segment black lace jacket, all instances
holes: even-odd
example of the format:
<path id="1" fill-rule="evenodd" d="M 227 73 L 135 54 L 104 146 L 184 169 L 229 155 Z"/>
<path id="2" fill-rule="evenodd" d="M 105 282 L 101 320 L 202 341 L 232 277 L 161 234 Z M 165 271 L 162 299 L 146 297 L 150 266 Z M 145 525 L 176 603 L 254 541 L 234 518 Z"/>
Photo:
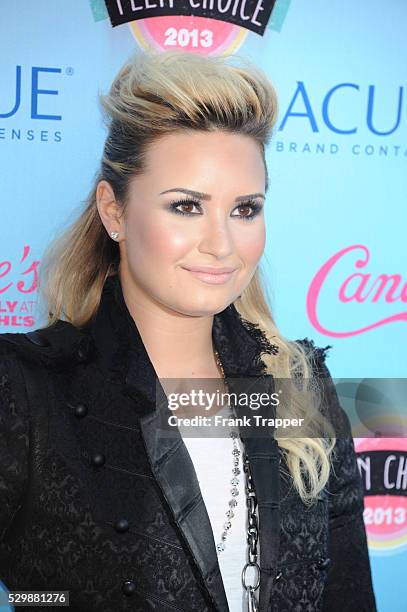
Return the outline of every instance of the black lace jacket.
<path id="1" fill-rule="evenodd" d="M 157 435 L 156 374 L 134 322 L 126 308 L 118 276 L 107 278 L 96 317 L 81 331 L 61 319 L 52 328 L 21 334 L 0 334 L 0 579 L 9 590 L 70 591 L 70 610 L 89 612 L 150 611 L 225 612 L 229 610 L 218 562 L 211 526 L 192 462 L 181 436 L 161 438 Z M 307 509 L 292 486 L 292 480 L 275 437 L 245 439 L 258 502 L 261 574 L 259 612 L 372 612 L 376 610 L 363 518 L 363 490 L 349 425 L 324 362 L 326 349 L 316 348 L 308 338 L 303 343 L 314 352 L 316 367 L 325 377 L 327 403 L 337 419 L 342 420 L 348 435 L 338 438 L 334 470 L 320 500 Z M 239 374 L 261 376 L 265 369 L 260 354 L 274 350 L 257 326 L 241 318 L 233 304 L 214 317 L 213 338 L 227 377 Z"/>

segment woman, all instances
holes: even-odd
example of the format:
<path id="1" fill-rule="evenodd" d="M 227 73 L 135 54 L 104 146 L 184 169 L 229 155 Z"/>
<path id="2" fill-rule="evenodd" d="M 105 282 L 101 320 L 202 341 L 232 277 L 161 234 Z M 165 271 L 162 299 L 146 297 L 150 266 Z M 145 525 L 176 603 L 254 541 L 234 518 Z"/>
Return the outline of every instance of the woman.
<path id="1" fill-rule="evenodd" d="M 101 164 L 83 213 L 50 248 L 43 262 L 41 286 L 48 313 L 47 327 L 25 334 L 2 334 L 0 345 L 0 531 L 0 577 L 8 590 L 69 591 L 71 609 L 85 611 L 228 611 L 376 611 L 363 519 L 363 492 L 348 420 L 340 405 L 325 362 L 326 351 L 309 340 L 288 341 L 279 331 L 266 302 L 259 266 L 265 243 L 265 195 L 268 185 L 265 151 L 277 115 L 276 91 L 257 67 L 175 51 L 164 54 L 136 55 L 119 71 L 108 95 L 101 97 L 109 129 Z M 172 380 L 204 379 L 218 382 L 222 389 L 236 389 L 236 381 L 275 391 L 278 381 L 295 381 L 285 406 L 273 414 L 311 417 L 314 426 L 327 415 L 342 433 L 341 437 L 312 435 L 282 434 L 271 425 L 255 436 L 250 428 L 237 426 L 238 437 L 214 436 L 191 438 L 174 428 L 171 435 L 158 435 L 170 411 L 156 396 Z"/>

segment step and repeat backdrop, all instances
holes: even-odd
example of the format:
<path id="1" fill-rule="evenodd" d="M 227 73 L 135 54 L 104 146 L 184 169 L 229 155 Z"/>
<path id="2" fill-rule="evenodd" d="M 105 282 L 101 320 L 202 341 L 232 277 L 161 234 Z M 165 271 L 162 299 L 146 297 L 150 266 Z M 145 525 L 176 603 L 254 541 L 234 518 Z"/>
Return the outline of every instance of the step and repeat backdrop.
<path id="1" fill-rule="evenodd" d="M 117 70 L 136 49 L 141 53 L 179 48 L 204 55 L 244 55 L 265 70 L 277 89 L 280 106 L 275 134 L 267 153 L 270 182 L 267 212 L 267 246 L 262 265 L 268 276 L 273 313 L 283 334 L 290 338 L 312 337 L 318 346 L 332 345 L 327 364 L 333 376 L 377 380 L 407 377 L 407 259 L 406 255 L 407 139 L 407 2 L 403 0 L 312 0 L 188 0 L 37 0 L 30 2 L 0 0 L 0 154 L 1 230 L 0 253 L 0 332 L 27 332 L 44 324 L 38 313 L 37 283 L 42 254 L 50 239 L 79 214 L 101 156 L 105 133 L 97 103 L 97 92 L 106 92 Z M 380 612 L 407 611 L 406 565 L 407 561 L 407 434 L 387 437 L 383 430 L 379 436 L 355 437 L 359 468 L 365 485 L 365 518 L 377 605 Z M 344 403 L 356 401 L 357 389 Z"/>

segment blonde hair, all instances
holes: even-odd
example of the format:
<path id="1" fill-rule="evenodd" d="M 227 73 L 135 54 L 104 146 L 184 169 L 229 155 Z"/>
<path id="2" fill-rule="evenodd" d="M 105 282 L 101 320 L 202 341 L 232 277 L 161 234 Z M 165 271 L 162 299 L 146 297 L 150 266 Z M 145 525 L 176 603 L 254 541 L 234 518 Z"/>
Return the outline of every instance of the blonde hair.
<path id="1" fill-rule="evenodd" d="M 108 236 L 97 209 L 96 196 L 97 184 L 103 179 L 109 182 L 124 214 L 128 201 L 128 187 L 130 179 L 144 172 L 146 151 L 156 139 L 180 130 L 191 132 L 222 130 L 249 136 L 257 142 L 261 150 L 266 172 L 266 190 L 268 186 L 265 148 L 271 137 L 278 110 L 277 97 L 274 87 L 261 70 L 240 56 L 211 57 L 175 50 L 164 53 L 136 53 L 119 70 L 107 95 L 99 95 L 103 117 L 108 129 L 102 159 L 81 214 L 50 245 L 44 255 L 40 273 L 40 295 L 47 305 L 48 327 L 62 317 L 78 328 L 86 324 L 97 311 L 105 279 L 119 270 L 120 256 L 118 244 Z M 265 284 L 259 268 L 235 305 L 242 317 L 260 328 L 268 338 L 280 348 L 277 355 L 266 353 L 262 356 L 268 373 L 289 383 L 298 369 L 302 374 L 299 384 L 289 386 L 290 401 L 284 405 L 284 415 L 311 420 L 310 437 L 276 437 L 281 448 L 293 483 L 304 503 L 309 504 L 315 500 L 328 481 L 330 470 L 330 455 L 337 440 L 331 436 L 317 437 L 315 431 L 322 418 L 320 394 L 316 385 L 310 353 L 302 346 L 283 337 L 276 326 L 265 296 Z"/>

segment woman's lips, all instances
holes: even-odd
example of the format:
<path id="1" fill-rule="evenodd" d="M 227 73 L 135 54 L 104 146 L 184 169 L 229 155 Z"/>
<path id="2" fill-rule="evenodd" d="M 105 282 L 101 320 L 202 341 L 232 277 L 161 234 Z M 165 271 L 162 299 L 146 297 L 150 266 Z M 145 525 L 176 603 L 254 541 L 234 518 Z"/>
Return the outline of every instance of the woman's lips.
<path id="1" fill-rule="evenodd" d="M 182 268 L 187 271 L 194 276 L 204 282 L 210 284 L 223 284 L 227 282 L 232 276 L 235 270 L 229 272 L 223 273 L 213 273 L 203 272 L 187 269 L 189 268 Z"/>

